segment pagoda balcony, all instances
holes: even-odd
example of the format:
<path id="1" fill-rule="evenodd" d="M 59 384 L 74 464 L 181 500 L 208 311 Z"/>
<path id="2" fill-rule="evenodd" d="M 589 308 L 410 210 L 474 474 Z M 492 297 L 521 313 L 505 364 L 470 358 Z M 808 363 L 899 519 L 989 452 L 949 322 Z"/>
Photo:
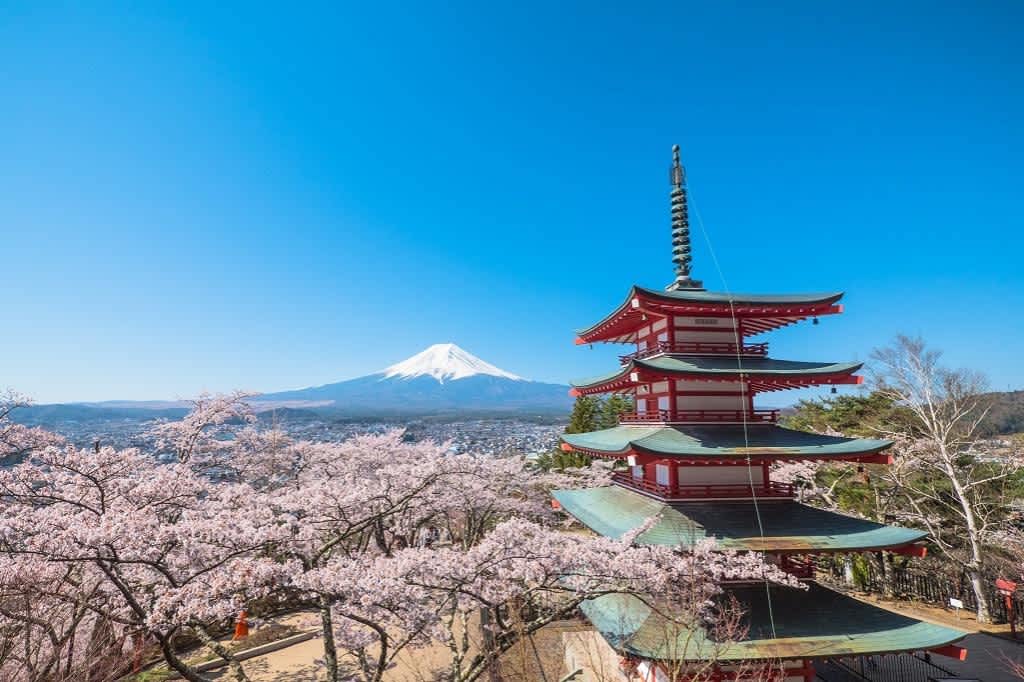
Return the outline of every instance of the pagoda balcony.
<path id="1" fill-rule="evenodd" d="M 628 364 L 631 360 L 647 358 L 662 354 L 711 355 L 738 355 L 762 357 L 767 355 L 768 343 L 744 344 L 739 344 L 727 342 L 676 342 L 660 341 L 654 346 L 628 354 L 619 356 L 621 364 Z"/>
<path id="2" fill-rule="evenodd" d="M 734 410 L 657 410 L 645 412 L 636 412 L 624 413 L 619 416 L 619 424 L 685 423 L 700 424 L 704 423 L 727 424 L 756 423 L 776 423 L 781 412 L 777 409 L 765 409 L 752 411 Z"/>
<path id="3" fill-rule="evenodd" d="M 759 499 L 792 499 L 796 497 L 794 484 L 770 481 L 766 484 L 747 485 L 743 484 L 682 485 L 674 486 L 664 485 L 645 479 L 634 479 L 629 472 L 617 472 L 612 475 L 612 479 L 615 484 L 666 500 L 675 500 L 680 501 L 710 499 L 732 499 L 743 500 L 755 497 Z"/>

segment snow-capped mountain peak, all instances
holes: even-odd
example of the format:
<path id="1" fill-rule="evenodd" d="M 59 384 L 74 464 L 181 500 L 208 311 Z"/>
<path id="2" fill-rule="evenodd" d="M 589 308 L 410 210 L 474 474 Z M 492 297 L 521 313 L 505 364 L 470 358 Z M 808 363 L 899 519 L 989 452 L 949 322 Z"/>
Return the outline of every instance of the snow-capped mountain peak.
<path id="1" fill-rule="evenodd" d="M 381 373 L 386 378 L 394 378 L 409 379 L 422 376 L 430 376 L 442 383 L 448 380 L 456 380 L 478 375 L 488 375 L 518 381 L 526 381 L 523 378 L 500 369 L 471 354 L 453 343 L 434 344 L 423 351 L 403 361 L 386 368 Z"/>

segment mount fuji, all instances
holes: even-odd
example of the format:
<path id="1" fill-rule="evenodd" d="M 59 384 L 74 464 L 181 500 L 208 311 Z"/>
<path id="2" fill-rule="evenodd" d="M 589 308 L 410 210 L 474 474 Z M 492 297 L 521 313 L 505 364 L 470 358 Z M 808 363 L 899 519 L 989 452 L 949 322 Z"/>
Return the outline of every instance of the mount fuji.
<path id="1" fill-rule="evenodd" d="M 312 407 L 360 415 L 465 411 L 541 411 L 545 412 L 566 411 L 571 407 L 568 386 L 532 381 L 498 368 L 452 343 L 433 345 L 407 359 L 372 374 L 345 381 L 296 390 L 260 395 L 252 401 L 257 405 L 262 402 L 295 407 Z"/>

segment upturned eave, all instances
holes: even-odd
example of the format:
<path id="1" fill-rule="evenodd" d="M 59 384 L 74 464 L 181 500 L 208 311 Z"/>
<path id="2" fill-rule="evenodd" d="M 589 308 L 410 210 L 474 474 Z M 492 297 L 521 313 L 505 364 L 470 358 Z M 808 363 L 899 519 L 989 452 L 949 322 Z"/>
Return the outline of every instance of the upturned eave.
<path id="1" fill-rule="evenodd" d="M 731 425 L 621 426 L 592 432 L 562 435 L 561 440 L 572 449 L 595 456 L 623 458 L 633 453 L 653 459 L 666 458 L 682 462 L 719 463 L 745 462 L 748 457 L 756 461 L 861 461 L 872 458 L 892 446 L 893 441 L 882 439 L 849 438 L 804 432 L 773 425 Z"/>
<path id="2" fill-rule="evenodd" d="M 695 357 L 668 354 L 646 359 L 632 359 L 612 373 L 570 382 L 575 395 L 581 395 L 619 391 L 666 378 L 686 378 L 709 381 L 731 381 L 746 380 L 750 382 L 750 392 L 754 393 L 817 385 L 858 384 L 863 380 L 852 375 L 862 367 L 864 363 L 831 363 L 786 361 L 767 358 L 737 358 L 733 356 Z"/>
<path id="3" fill-rule="evenodd" d="M 636 340 L 636 331 L 645 324 L 647 315 L 660 316 L 674 314 L 743 318 L 740 331 L 743 336 L 749 336 L 790 324 L 811 317 L 840 313 L 843 307 L 836 302 L 844 296 L 842 292 L 795 294 L 756 294 L 712 292 L 701 289 L 684 289 L 672 291 L 658 291 L 633 285 L 624 302 L 604 318 L 590 327 L 577 332 L 576 344 L 600 342 L 630 342 Z"/>

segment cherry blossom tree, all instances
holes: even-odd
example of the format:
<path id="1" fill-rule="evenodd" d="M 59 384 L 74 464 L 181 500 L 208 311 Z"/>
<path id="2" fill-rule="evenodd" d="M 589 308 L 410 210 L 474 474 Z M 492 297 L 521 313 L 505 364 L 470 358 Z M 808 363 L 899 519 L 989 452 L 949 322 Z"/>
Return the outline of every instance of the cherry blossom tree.
<path id="1" fill-rule="evenodd" d="M 121 676 L 125 669 L 124 648 L 127 637 L 119 624 L 111 622 L 105 612 L 108 601 L 103 582 L 88 567 L 39 561 L 36 557 L 0 553 L 0 678 L 14 682 L 71 682 L 77 680 L 109 682 Z"/>
<path id="2" fill-rule="evenodd" d="M 191 682 L 204 679 L 182 661 L 173 647 L 174 636 L 186 627 L 231 663 L 236 679 L 246 679 L 239 665 L 213 638 L 209 625 L 232 616 L 243 601 L 264 594 L 287 574 L 288 564 L 271 559 L 265 552 L 280 526 L 264 504 L 259 504 L 251 487 L 240 484 L 214 483 L 184 464 L 161 465 L 152 457 L 133 450 L 117 451 L 104 447 L 97 452 L 66 447 L 48 449 L 0 475 L 0 495 L 5 503 L 0 515 L 4 530 L 3 549 L 11 556 L 37 559 L 42 568 L 68 565 L 103 582 L 105 600 L 102 615 L 126 629 L 157 642 L 169 666 Z"/>
<path id="3" fill-rule="evenodd" d="M 408 443 L 399 430 L 383 434 L 356 436 L 342 443 L 323 444 L 293 443 L 274 457 L 278 463 L 287 461 L 291 474 L 279 467 L 267 498 L 271 507 L 293 535 L 277 549 L 298 568 L 293 585 L 320 610 L 324 634 L 325 662 L 329 679 L 339 679 L 338 655 L 334 637 L 343 628 L 336 623 L 335 596 L 313 589 L 306 575 L 321 572 L 327 565 L 368 566 L 372 561 L 414 548 L 426 550 L 437 542 L 471 545 L 500 518 L 513 515 L 540 516 L 545 508 L 530 496 L 524 484 L 526 470 L 521 461 L 447 454 L 447 446 L 427 442 Z"/>
<path id="4" fill-rule="evenodd" d="M 609 594 L 629 594 L 663 610 L 665 594 L 687 595 L 686 599 L 677 598 L 664 613 L 678 622 L 685 618 L 689 625 L 712 614 L 718 581 L 764 579 L 796 586 L 795 580 L 753 555 L 718 552 L 709 543 L 683 551 L 661 546 L 634 546 L 632 536 L 619 540 L 563 533 L 523 519 L 509 519 L 499 524 L 472 547 L 409 548 L 368 561 L 335 560 L 300 577 L 301 585 L 329 597 L 336 620 L 336 642 L 351 654 L 353 670 L 364 680 L 377 682 L 404 647 L 430 643 L 443 644 L 450 653 L 443 679 L 459 682 L 478 680 L 503 653 L 550 623 L 573 616 L 582 602 Z M 489 637 L 475 637 L 480 616 L 486 612 Z"/>
<path id="5" fill-rule="evenodd" d="M 0 460 L 11 457 L 21 457 L 34 450 L 42 448 L 61 444 L 65 440 L 57 435 L 38 427 L 29 427 L 13 421 L 12 416 L 17 409 L 27 407 L 32 403 L 27 397 L 9 389 L 0 393 Z"/>
<path id="6" fill-rule="evenodd" d="M 445 443 L 409 442 L 401 431 L 356 436 L 338 444 L 297 441 L 275 429 L 261 429 L 242 392 L 223 396 L 201 396 L 187 418 L 156 427 L 160 447 L 173 447 L 178 460 L 167 465 L 138 450 L 82 450 L 64 445 L 30 451 L 25 461 L 0 473 L 0 597 L 0 625 L 15 638 L 0 661 L 28 662 L 40 681 L 56 670 L 81 672 L 83 661 L 109 658 L 122 667 L 139 638 L 156 643 L 171 670 L 192 682 L 204 680 L 174 646 L 180 633 L 192 633 L 227 662 L 236 681 L 247 680 L 243 667 L 216 639 L 216 629 L 253 600 L 271 596 L 317 609 L 322 627 L 327 679 L 381 680 L 400 653 L 427 645 L 448 651 L 443 678 L 469 682 L 492 670 L 501 654 L 553 621 L 570 616 L 585 599 L 622 592 L 646 599 L 686 584 L 691 617 L 709 613 L 718 580 L 757 577 L 783 582 L 791 579 L 754 556 L 633 545 L 635 534 L 618 541 L 558 531 L 547 497 L 549 488 L 607 482 L 607 468 L 549 473 L 534 471 L 520 458 L 489 458 L 450 453 Z M 40 576 L 35 592 L 26 590 L 31 574 Z"/>
<path id="7" fill-rule="evenodd" d="M 243 391 L 236 391 L 227 395 L 204 393 L 190 402 L 191 410 L 182 420 L 163 422 L 152 429 L 150 434 L 155 437 L 158 447 L 173 449 L 182 463 L 195 458 L 202 458 L 201 464 L 214 466 L 220 456 L 229 457 L 234 448 L 233 429 L 234 424 L 253 424 L 257 418 L 247 399 L 257 394 Z"/>

